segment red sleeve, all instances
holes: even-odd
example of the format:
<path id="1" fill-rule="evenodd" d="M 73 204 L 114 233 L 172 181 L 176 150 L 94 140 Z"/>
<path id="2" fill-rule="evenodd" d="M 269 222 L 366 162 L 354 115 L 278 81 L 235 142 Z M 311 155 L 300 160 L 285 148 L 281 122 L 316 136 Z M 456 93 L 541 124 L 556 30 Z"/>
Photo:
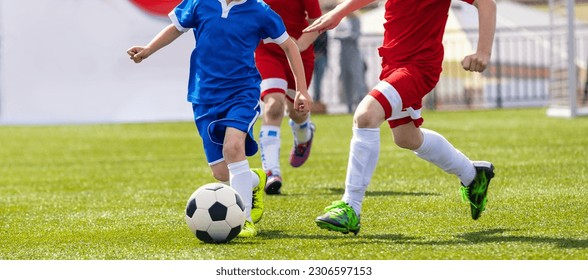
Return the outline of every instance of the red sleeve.
<path id="1" fill-rule="evenodd" d="M 322 14 L 321 8 L 318 0 L 304 0 L 304 7 L 308 14 L 308 18 L 310 19 L 314 19 L 319 18 Z M 475 0 L 470 0 L 473 1 Z"/>
<path id="2" fill-rule="evenodd" d="M 474 4 L 472 3 L 476 0 L 463 0 L 461 1 L 465 2 L 469 4 Z"/>

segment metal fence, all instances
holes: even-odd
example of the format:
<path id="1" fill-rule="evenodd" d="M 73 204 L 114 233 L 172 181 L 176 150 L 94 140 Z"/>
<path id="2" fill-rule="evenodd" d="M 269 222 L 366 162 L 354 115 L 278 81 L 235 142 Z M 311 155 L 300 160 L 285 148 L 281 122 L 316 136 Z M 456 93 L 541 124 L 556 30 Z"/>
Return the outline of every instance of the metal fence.
<path id="1" fill-rule="evenodd" d="M 445 56 L 442 75 L 437 86 L 424 100 L 424 106 L 430 109 L 444 110 L 449 109 L 501 108 L 512 107 L 540 107 L 548 105 L 551 97 L 550 90 L 550 78 L 553 72 L 554 57 L 567 57 L 566 50 L 556 46 L 567 44 L 565 35 L 552 32 L 549 26 L 543 27 L 521 27 L 496 30 L 494 47 L 490 66 L 482 73 L 473 73 L 465 71 L 461 68 L 461 60 L 466 55 L 473 53 L 476 47 L 478 30 L 447 30 L 444 38 Z M 365 77 L 368 88 L 377 84 L 381 66 L 381 60 L 377 53 L 377 48 L 381 45 L 382 35 L 365 34 L 360 38 L 359 45 L 367 66 Z M 330 44 L 329 68 L 323 82 L 323 92 L 332 96 L 323 99 L 332 112 L 340 111 L 345 100 L 337 94 L 338 83 L 337 79 L 339 64 L 337 44 Z M 579 95 L 585 95 L 587 82 L 588 46 L 588 25 L 577 25 L 576 30 L 576 53 Z M 586 101 L 588 96 L 581 96 L 580 100 Z"/>

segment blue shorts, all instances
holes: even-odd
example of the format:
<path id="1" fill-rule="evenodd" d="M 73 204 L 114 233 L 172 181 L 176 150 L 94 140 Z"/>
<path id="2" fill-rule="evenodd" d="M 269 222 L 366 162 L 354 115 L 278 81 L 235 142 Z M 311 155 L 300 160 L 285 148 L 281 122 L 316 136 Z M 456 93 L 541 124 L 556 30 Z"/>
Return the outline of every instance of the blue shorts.
<path id="1" fill-rule="evenodd" d="M 209 165 L 213 165 L 223 161 L 223 146 L 226 128 L 231 127 L 247 133 L 245 148 L 246 157 L 252 156 L 256 154 L 258 150 L 258 146 L 253 135 L 253 127 L 260 113 L 259 93 L 256 99 L 231 98 L 222 103 L 216 104 L 192 104 L 195 123 L 203 142 L 204 151 Z"/>

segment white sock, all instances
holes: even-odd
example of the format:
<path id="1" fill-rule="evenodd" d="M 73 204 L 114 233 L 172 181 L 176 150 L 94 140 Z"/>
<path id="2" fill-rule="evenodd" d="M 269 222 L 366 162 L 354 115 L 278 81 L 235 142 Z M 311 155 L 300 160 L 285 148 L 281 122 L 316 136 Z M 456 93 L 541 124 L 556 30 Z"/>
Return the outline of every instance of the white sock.
<path id="1" fill-rule="evenodd" d="M 243 161 L 227 164 L 229 170 L 230 178 L 230 186 L 237 191 L 241 197 L 243 201 L 245 209 L 245 215 L 249 221 L 251 220 L 252 196 L 252 184 L 253 179 L 252 172 L 249 167 L 249 164 L 247 160 L 243 160 Z"/>
<path id="2" fill-rule="evenodd" d="M 279 158 L 280 154 L 280 126 L 262 125 L 260 131 L 259 141 L 261 154 L 261 158 L 262 166 L 265 171 L 271 171 L 273 175 L 281 175 Z"/>
<path id="3" fill-rule="evenodd" d="M 309 141 L 311 137 L 310 118 L 310 114 L 309 112 L 307 119 L 303 122 L 299 124 L 295 123 L 292 119 L 289 120 L 289 124 L 292 130 L 294 137 L 296 143 L 305 143 Z"/>
<path id="4" fill-rule="evenodd" d="M 254 172 L 251 169 L 250 172 L 252 178 L 251 180 L 252 184 L 252 188 L 251 186 L 252 189 L 260 183 L 260 179 L 258 175 Z"/>
<path id="5" fill-rule="evenodd" d="M 473 181 L 476 174 L 476 171 L 471 160 L 458 150 L 441 135 L 434 131 L 422 128 L 421 129 L 424 139 L 421 147 L 420 147 L 414 151 L 417 156 L 437 166 L 446 172 L 458 176 L 462 183 L 467 186 Z"/>
<path id="6" fill-rule="evenodd" d="M 355 211 L 358 216 L 360 215 L 362 203 L 365 193 L 377 164 L 380 148 L 380 128 L 353 128 L 353 136 L 351 140 L 346 179 L 346 187 L 342 200 L 348 203 Z"/>

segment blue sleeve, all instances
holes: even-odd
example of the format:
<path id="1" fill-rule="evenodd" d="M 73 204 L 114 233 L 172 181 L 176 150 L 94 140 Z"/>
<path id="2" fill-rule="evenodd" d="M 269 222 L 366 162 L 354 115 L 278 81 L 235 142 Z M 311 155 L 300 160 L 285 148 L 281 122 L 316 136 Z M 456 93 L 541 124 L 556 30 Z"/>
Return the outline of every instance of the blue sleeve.
<path id="1" fill-rule="evenodd" d="M 170 12 L 169 16 L 172 22 L 176 27 L 179 31 L 184 32 L 188 31 L 188 30 L 197 26 L 197 20 L 195 11 L 198 0 L 184 0 Z"/>
<path id="2" fill-rule="evenodd" d="M 283 22 L 281 17 L 274 11 L 268 7 L 266 11 L 266 18 L 263 30 L 262 31 L 262 37 L 265 43 L 272 42 L 279 44 L 283 43 L 283 42 L 290 37 L 286 31 L 286 28 Z"/>

